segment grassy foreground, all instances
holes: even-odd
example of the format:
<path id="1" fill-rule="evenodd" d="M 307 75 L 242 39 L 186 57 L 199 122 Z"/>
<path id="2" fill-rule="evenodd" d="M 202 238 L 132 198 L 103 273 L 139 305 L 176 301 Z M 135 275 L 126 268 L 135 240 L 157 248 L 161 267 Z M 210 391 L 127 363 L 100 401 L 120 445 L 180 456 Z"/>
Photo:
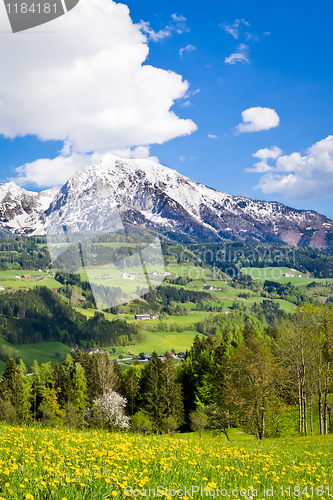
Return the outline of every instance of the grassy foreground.
<path id="1" fill-rule="evenodd" d="M 191 497 L 206 496 L 206 491 L 201 492 L 201 487 L 207 491 L 219 489 L 218 496 L 240 498 L 273 496 L 278 498 L 287 497 L 290 486 L 290 497 L 327 499 L 332 493 L 332 481 L 333 435 L 304 438 L 273 439 L 260 442 L 241 433 L 232 432 L 232 440 L 229 444 L 224 437 L 212 437 L 206 433 L 200 440 L 197 434 L 179 434 L 175 436 L 146 436 L 121 433 L 110 433 L 99 431 L 76 432 L 71 430 L 55 430 L 35 428 L 19 428 L 0 425 L 0 499 L 103 500 L 109 498 L 131 496 L 132 489 L 137 489 L 134 496 L 149 496 L 149 490 L 155 490 L 157 497 L 157 487 L 169 500 L 174 496 L 185 500 Z M 263 491 L 273 487 L 273 495 Z"/>

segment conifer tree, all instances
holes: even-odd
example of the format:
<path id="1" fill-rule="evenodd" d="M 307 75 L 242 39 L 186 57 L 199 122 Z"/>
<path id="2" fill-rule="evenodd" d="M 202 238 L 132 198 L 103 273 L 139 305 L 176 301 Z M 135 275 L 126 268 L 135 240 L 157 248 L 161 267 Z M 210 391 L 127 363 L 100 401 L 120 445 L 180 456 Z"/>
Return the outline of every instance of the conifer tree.
<path id="1" fill-rule="evenodd" d="M 175 426 L 176 429 L 180 427 L 184 420 L 184 409 L 182 389 L 181 384 L 177 380 L 177 376 L 173 361 L 168 351 L 164 356 L 164 371 L 165 375 L 166 397 L 166 404 L 167 404 L 165 421 L 167 427 L 169 427 L 172 433 L 171 426 Z"/>
<path id="2" fill-rule="evenodd" d="M 170 354 L 166 353 L 163 361 L 158 357 L 156 352 L 154 352 L 151 360 L 143 370 L 142 375 L 141 391 L 142 399 L 142 407 L 152 420 L 157 431 L 164 429 L 172 431 L 178 428 L 183 423 L 184 417 L 184 410 L 181 384 L 177 380 L 176 372 Z"/>
<path id="3" fill-rule="evenodd" d="M 84 369 L 80 363 L 76 362 L 74 370 L 74 390 L 75 406 L 78 411 L 81 412 L 86 408 L 88 403 L 87 390 L 87 381 Z"/>
<path id="4" fill-rule="evenodd" d="M 184 395 L 184 405 L 187 418 L 189 413 L 215 403 L 218 399 L 221 389 L 225 382 L 225 344 L 211 336 L 200 339 L 198 335 L 194 339 L 193 345 L 187 355 L 180 369 L 179 377 L 183 387 Z"/>
<path id="5" fill-rule="evenodd" d="M 74 361 L 80 363 L 83 368 L 84 368 L 85 374 L 87 381 L 87 393 L 89 404 L 92 404 L 94 399 L 100 394 L 98 390 L 98 380 L 96 374 L 96 365 L 94 360 L 95 356 L 90 356 L 86 351 L 80 350 L 74 357 Z"/>
<path id="6" fill-rule="evenodd" d="M 123 394 L 127 400 L 127 410 L 130 415 L 134 415 L 138 410 L 139 405 L 141 397 L 140 392 L 140 383 L 143 369 L 140 364 L 130 366 L 128 370 L 126 370 L 123 376 Z"/>
<path id="7" fill-rule="evenodd" d="M 51 362 L 42 363 L 40 367 L 38 363 L 35 359 L 32 366 L 32 372 L 33 376 L 32 387 L 33 411 L 33 414 L 35 421 L 37 417 L 37 412 L 40 405 L 44 397 L 44 391 L 46 387 L 52 387 L 52 369 Z"/>
<path id="8" fill-rule="evenodd" d="M 26 393 L 24 388 L 23 375 L 21 371 L 19 371 L 14 359 L 10 358 L 6 364 L 0 387 L 0 391 L 1 399 L 9 402 L 15 410 L 17 420 L 20 422 L 24 422 L 28 420 L 29 414 L 29 409 L 28 396 Z"/>
<path id="9" fill-rule="evenodd" d="M 168 406 L 167 403 L 167 391 L 165 381 L 165 372 L 162 360 L 158 356 L 156 352 L 154 352 L 151 360 L 145 367 L 142 374 L 142 379 L 141 392 L 143 399 L 143 408 L 152 420 L 156 430 L 161 431 L 163 427 L 163 423 L 167 415 Z"/>
<path id="10" fill-rule="evenodd" d="M 70 354 L 66 354 L 62 363 L 60 367 L 59 388 L 60 389 L 58 398 L 61 405 L 63 406 L 69 402 L 73 402 L 75 398 L 74 391 L 73 383 L 74 365 L 74 360 Z"/>

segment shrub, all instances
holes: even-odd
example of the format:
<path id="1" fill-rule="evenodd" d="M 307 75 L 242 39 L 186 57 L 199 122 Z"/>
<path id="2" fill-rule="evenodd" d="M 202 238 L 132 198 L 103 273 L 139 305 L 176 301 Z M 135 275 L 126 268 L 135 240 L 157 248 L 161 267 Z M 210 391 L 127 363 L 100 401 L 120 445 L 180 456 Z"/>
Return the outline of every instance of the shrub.
<path id="1" fill-rule="evenodd" d="M 153 424 L 150 419 L 146 414 L 141 411 L 138 411 L 132 418 L 131 426 L 131 430 L 134 432 L 148 434 L 152 431 L 153 427 Z"/>

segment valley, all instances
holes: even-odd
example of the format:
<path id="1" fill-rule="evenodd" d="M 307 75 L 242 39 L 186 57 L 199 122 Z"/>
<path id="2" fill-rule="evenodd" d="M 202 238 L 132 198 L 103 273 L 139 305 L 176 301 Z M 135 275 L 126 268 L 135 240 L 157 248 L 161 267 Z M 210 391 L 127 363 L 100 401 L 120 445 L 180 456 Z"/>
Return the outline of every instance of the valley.
<path id="1" fill-rule="evenodd" d="M 324 303 L 333 301 L 333 278 L 316 278 L 301 265 L 302 271 L 292 267 L 238 267 L 235 275 L 228 275 L 228 270 L 218 268 L 203 261 L 198 262 L 191 246 L 178 245 L 176 254 L 182 254 L 186 262 L 177 265 L 174 258 L 175 247 L 164 243 L 165 266 L 156 265 L 150 272 L 150 279 L 153 275 L 163 276 L 163 280 L 156 289 L 124 304 L 119 305 L 105 311 L 97 311 L 88 281 L 106 287 L 118 287 L 122 294 L 134 293 L 140 284 L 140 278 L 135 267 L 125 269 L 129 273 L 133 273 L 133 279 L 124 278 L 121 270 L 115 275 L 105 276 L 107 268 L 90 271 L 86 268 L 79 269 L 76 275 L 66 274 L 51 268 L 38 269 L 0 270 L 0 284 L 3 288 L 0 298 L 21 291 L 31 291 L 38 287 L 45 287 L 67 307 L 87 321 L 94 322 L 97 314 L 112 330 L 117 321 L 127 325 L 133 330 L 133 340 L 118 339 L 114 344 L 105 343 L 100 347 L 126 368 L 135 362 L 139 354 L 156 352 L 161 355 L 166 351 L 185 352 L 190 349 L 196 335 L 207 335 L 207 326 L 220 318 L 232 328 L 239 328 L 246 323 L 260 323 L 259 331 L 273 325 L 283 316 L 294 313 L 298 305 L 304 302 Z M 33 361 L 56 363 L 71 347 L 60 343 L 55 339 L 36 343 L 12 344 L 2 337 L 0 345 L 23 360 L 30 370 Z M 129 247 L 119 242 L 99 244 L 116 252 Z M 135 314 L 157 314 L 157 320 L 135 320 Z M 10 265 L 8 252 L 2 250 L 3 267 Z M 39 237 L 38 248 L 47 250 L 46 241 Z M 16 324 L 32 320 L 17 317 Z M 4 369 L 6 354 L 0 364 L 0 370 Z M 235 253 L 238 249 L 237 244 L 229 246 Z M 89 345 L 101 345 L 97 339 Z M 82 340 L 82 346 L 88 346 L 87 341 Z M 234 262 L 226 262 L 230 269 Z M 32 246 L 34 237 L 28 241 Z M 125 361 L 121 358 L 132 358 Z"/>

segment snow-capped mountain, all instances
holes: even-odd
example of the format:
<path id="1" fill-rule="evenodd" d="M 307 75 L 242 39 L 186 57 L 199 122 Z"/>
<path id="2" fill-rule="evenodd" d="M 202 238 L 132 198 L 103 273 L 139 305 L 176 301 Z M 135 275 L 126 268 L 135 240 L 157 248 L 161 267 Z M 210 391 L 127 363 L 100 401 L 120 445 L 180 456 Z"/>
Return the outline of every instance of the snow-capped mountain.
<path id="1" fill-rule="evenodd" d="M 316 212 L 296 210 L 276 202 L 254 201 L 248 198 L 228 195 L 193 181 L 171 169 L 148 160 L 125 160 L 107 154 L 99 163 L 78 172 L 57 192 L 49 191 L 38 193 L 28 192 L 12 183 L 0 185 L 1 214 L 0 221 L 4 229 L 14 234 L 48 234 L 64 230 L 71 232 L 91 230 L 116 230 L 122 223 L 130 223 L 155 229 L 159 231 L 182 233 L 210 240 L 253 240 L 275 242 L 282 241 L 291 245 L 306 245 L 319 248 L 330 246 L 333 230 L 333 222 Z"/>
<path id="2" fill-rule="evenodd" d="M 20 234 L 28 235 L 34 232 L 38 229 L 42 230 L 41 214 L 47 209 L 58 190 L 56 189 L 50 189 L 39 193 L 35 192 L 27 191 L 17 185 L 13 181 L 5 184 L 0 184 L 0 213 L 1 235 Z"/>

